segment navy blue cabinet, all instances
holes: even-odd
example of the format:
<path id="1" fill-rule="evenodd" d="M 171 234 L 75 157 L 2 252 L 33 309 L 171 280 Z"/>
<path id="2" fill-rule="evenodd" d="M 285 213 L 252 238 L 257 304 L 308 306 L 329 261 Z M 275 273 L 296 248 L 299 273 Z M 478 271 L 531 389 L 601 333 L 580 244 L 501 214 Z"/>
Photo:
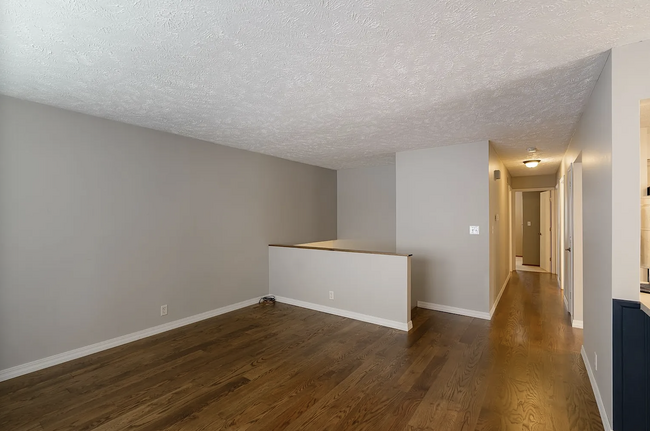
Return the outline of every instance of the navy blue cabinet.
<path id="1" fill-rule="evenodd" d="M 614 429 L 618 431 L 631 431 L 650 430 L 650 317 L 641 310 L 639 303 L 633 301 L 613 300 L 613 396 L 614 408 L 613 415 Z"/>

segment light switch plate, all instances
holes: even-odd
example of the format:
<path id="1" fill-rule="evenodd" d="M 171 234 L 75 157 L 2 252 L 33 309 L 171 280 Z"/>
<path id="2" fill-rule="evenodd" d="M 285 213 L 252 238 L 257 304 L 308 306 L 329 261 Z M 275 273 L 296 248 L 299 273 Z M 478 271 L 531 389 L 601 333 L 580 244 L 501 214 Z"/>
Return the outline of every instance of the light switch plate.
<path id="1" fill-rule="evenodd" d="M 471 235 L 479 235 L 479 226 L 470 226 L 469 229 Z"/>

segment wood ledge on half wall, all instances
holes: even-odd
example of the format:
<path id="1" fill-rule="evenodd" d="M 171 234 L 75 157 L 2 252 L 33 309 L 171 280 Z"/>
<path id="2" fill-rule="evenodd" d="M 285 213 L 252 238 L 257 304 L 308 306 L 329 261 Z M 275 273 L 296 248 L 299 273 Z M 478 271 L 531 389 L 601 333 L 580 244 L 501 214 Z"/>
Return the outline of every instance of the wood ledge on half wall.
<path id="1" fill-rule="evenodd" d="M 640 293 L 640 306 L 643 312 L 650 317 L 650 294 L 646 293 Z"/>
<path id="2" fill-rule="evenodd" d="M 342 249 L 338 248 L 320 247 L 311 246 L 295 245 L 269 244 L 269 247 L 277 247 L 294 248 L 307 249 L 329 251 L 345 252 L 356 253 L 371 254 L 396 256 L 411 257 L 413 254 L 403 254 L 387 252 L 368 251 L 362 250 Z"/>

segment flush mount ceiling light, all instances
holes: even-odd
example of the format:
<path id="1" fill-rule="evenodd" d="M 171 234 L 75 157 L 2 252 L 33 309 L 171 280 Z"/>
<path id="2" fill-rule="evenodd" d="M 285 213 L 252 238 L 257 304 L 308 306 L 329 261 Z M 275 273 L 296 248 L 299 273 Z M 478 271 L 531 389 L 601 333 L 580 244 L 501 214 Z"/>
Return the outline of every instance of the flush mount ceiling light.
<path id="1" fill-rule="evenodd" d="M 527 160 L 523 162 L 527 168 L 533 168 L 537 166 L 541 161 L 542 160 Z"/>

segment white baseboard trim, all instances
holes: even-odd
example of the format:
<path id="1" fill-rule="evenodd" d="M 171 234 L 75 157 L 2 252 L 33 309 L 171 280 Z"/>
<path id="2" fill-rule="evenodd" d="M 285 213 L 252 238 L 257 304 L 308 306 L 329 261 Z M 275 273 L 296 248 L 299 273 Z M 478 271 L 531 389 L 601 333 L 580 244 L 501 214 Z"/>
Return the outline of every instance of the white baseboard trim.
<path id="1" fill-rule="evenodd" d="M 510 272 L 507 277 L 503 284 L 501 289 L 490 311 L 490 321 L 495 312 L 499 302 L 504 292 L 507 285 L 510 280 L 511 276 L 512 273 Z"/>
<path id="2" fill-rule="evenodd" d="M 287 304 L 326 313 L 348 318 L 374 324 L 400 330 L 404 331 L 408 331 L 413 328 L 412 321 L 405 323 L 400 322 L 363 314 L 341 309 L 321 305 L 275 295 L 276 301 Z"/>
<path id="3" fill-rule="evenodd" d="M 438 311 L 455 314 L 489 320 L 491 319 L 490 313 L 454 307 L 421 301 L 417 301 L 417 307 Z"/>
<path id="4" fill-rule="evenodd" d="M 565 311 L 569 312 L 568 311 L 568 306 L 569 308 L 567 297 L 563 295 L 564 304 L 565 308 Z"/>
<path id="5" fill-rule="evenodd" d="M 259 298 L 255 298 L 244 301 L 167 323 L 86 346 L 9 368 L 0 371 L 0 382 L 66 362 L 141 339 L 210 318 L 258 303 Z"/>
<path id="6" fill-rule="evenodd" d="M 575 328 L 583 329 L 583 321 L 581 320 L 575 320 L 575 318 L 572 322 L 572 327 Z"/>
<path id="7" fill-rule="evenodd" d="M 612 431 L 602 398 L 589 361 L 588 356 L 585 350 L 583 345 L 581 348 L 581 355 L 587 371 L 591 385 L 599 410 L 603 427 L 605 431 Z"/>

